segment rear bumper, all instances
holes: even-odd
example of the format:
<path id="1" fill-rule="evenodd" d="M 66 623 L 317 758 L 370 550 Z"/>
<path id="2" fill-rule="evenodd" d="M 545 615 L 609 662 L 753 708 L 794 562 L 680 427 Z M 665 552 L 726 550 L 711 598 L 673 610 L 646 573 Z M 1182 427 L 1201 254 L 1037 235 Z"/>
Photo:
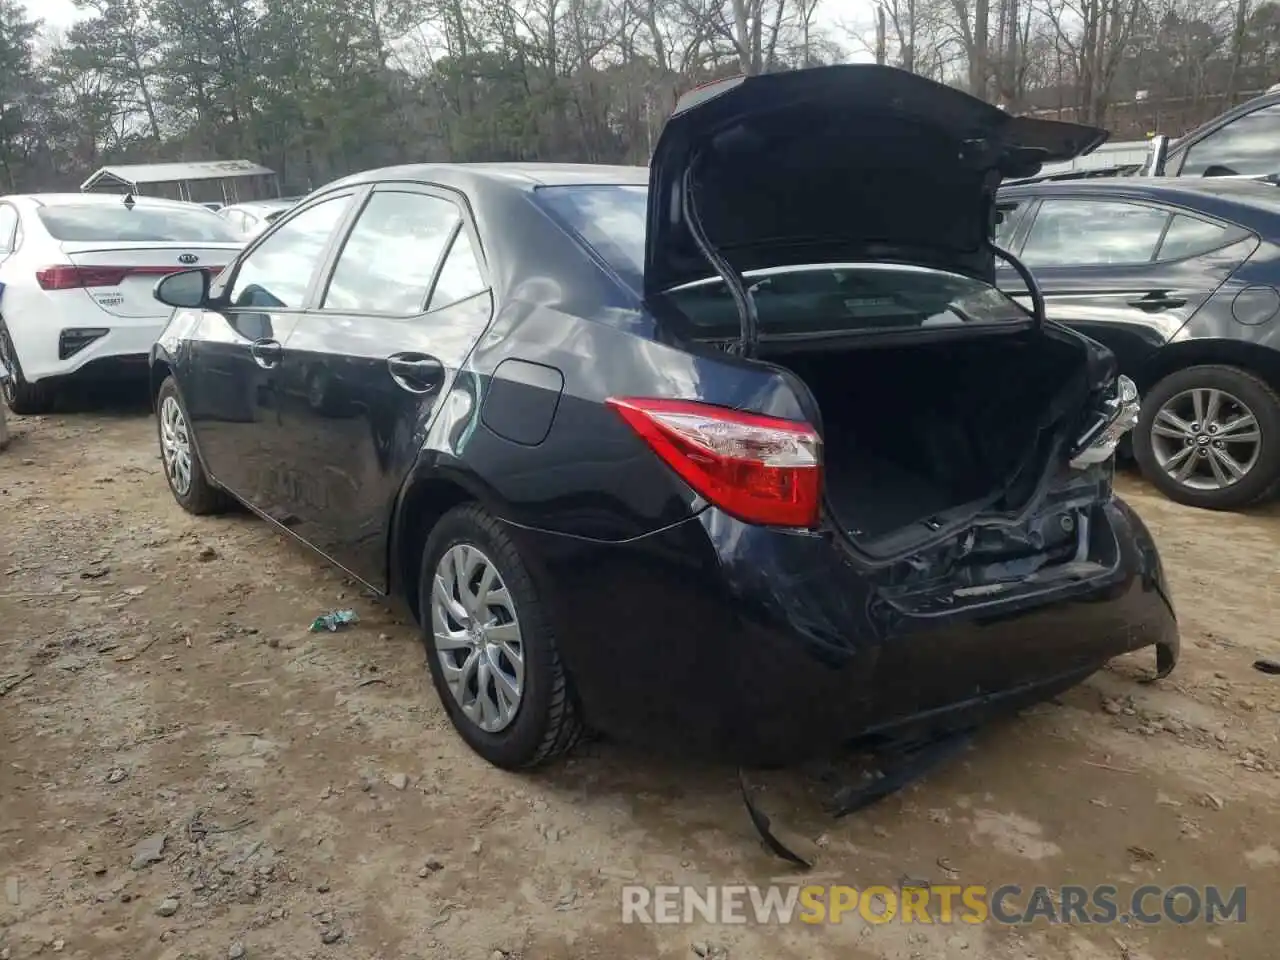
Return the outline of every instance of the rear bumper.
<path id="1" fill-rule="evenodd" d="M 512 528 L 547 598 L 564 659 L 590 724 L 619 738 L 748 762 L 786 761 L 830 751 L 858 736 L 899 727 L 949 725 L 1045 698 L 1079 681 L 1117 655 L 1156 644 L 1166 673 L 1179 654 L 1178 630 L 1154 543 L 1140 519 L 1118 499 L 1099 508 L 1116 538 L 1117 560 L 1103 575 L 1031 596 L 940 615 L 913 615 L 879 602 L 877 588 L 829 538 L 746 526 L 712 509 L 663 531 L 623 544 L 606 544 Z"/>
<path id="2" fill-rule="evenodd" d="M 43 325 L 39 331 L 27 331 L 26 341 L 19 348 L 25 378 L 30 382 L 79 375 L 90 377 L 125 375 L 146 376 L 150 350 L 167 322 L 162 318 L 133 319 L 114 317 L 100 311 L 97 316 L 65 316 Z M 78 331 L 106 331 L 66 356 L 61 356 L 84 339 L 77 336 Z"/>

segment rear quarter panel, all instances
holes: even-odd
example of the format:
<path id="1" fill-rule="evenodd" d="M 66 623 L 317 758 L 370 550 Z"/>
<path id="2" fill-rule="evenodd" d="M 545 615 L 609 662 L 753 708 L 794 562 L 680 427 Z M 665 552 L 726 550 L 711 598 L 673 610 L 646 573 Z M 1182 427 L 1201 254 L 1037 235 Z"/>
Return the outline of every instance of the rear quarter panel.
<path id="1" fill-rule="evenodd" d="M 1171 343 L 1180 343 L 1193 340 L 1230 340 L 1249 345 L 1280 350 L 1280 245 L 1265 240 L 1215 293 L 1208 303 L 1170 338 Z"/>
<path id="2" fill-rule="evenodd" d="M 704 505 L 604 402 L 613 395 L 696 399 L 795 418 L 802 416 L 790 391 L 774 373 L 714 351 L 699 356 L 660 340 L 662 331 L 634 295 L 521 192 L 505 191 L 498 195 L 473 197 L 481 241 L 485 244 L 498 305 L 492 325 L 473 352 L 431 430 L 416 476 L 439 472 L 464 478 L 509 521 L 536 529 L 606 541 L 630 540 L 686 518 Z M 550 421 L 512 429 L 513 418 L 486 406 L 491 391 L 528 407 L 523 413 Z M 531 364 L 544 373 L 532 376 Z"/>

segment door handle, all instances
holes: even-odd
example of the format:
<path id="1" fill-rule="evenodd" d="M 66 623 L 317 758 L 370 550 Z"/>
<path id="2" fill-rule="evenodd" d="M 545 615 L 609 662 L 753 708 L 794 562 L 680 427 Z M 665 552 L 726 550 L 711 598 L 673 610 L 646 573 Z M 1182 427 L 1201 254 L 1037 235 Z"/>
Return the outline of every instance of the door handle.
<path id="1" fill-rule="evenodd" d="M 437 359 L 428 355 L 412 353 L 404 353 L 391 356 L 387 360 L 388 371 L 398 385 L 409 392 L 421 394 L 431 393 L 442 385 L 445 373 L 443 364 Z"/>
<path id="2" fill-rule="evenodd" d="M 1160 291 L 1127 301 L 1129 305 L 1136 308 L 1149 311 L 1156 311 L 1175 308 L 1183 306 L 1187 303 L 1186 298 Z"/>
<path id="3" fill-rule="evenodd" d="M 258 365 L 265 369 L 271 369 L 277 366 L 282 358 L 283 350 L 282 345 L 277 341 L 270 339 L 261 339 L 253 342 L 250 346 L 250 354 Z"/>

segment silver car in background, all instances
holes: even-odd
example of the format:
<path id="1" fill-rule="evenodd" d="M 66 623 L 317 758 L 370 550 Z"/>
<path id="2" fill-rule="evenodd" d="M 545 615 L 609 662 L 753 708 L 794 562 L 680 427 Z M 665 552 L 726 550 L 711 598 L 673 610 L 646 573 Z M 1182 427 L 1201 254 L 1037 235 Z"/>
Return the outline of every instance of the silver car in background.
<path id="1" fill-rule="evenodd" d="M 300 197 L 289 197 L 270 200 L 252 201 L 224 206 L 216 212 L 223 217 L 246 238 L 254 237 L 297 203 Z"/>

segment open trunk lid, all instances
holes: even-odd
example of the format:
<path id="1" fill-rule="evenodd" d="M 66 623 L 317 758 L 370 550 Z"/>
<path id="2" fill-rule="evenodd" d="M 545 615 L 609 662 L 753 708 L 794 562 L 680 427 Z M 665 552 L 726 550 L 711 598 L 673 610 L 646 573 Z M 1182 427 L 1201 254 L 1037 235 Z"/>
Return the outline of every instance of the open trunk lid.
<path id="1" fill-rule="evenodd" d="M 644 276 L 644 295 L 653 298 L 716 273 L 728 284 L 742 315 L 743 342 L 756 339 L 742 274 L 747 271 L 821 263 L 887 261 L 953 271 L 991 284 L 994 280 L 994 193 L 1002 178 L 1032 176 L 1042 163 L 1068 159 L 1098 147 L 1108 134 L 1094 127 L 1013 116 L 965 93 L 898 69 L 873 65 L 842 65 L 720 81 L 691 91 L 678 104 L 662 132 L 650 165 Z"/>
<path id="2" fill-rule="evenodd" d="M 220 270 L 232 261 L 241 249 L 239 243 L 206 241 L 193 243 L 164 241 L 65 241 L 60 244 L 72 267 L 42 271 L 47 289 L 81 289 L 105 312 L 121 318 L 147 318 L 167 316 L 170 310 L 154 299 L 153 292 L 156 282 L 169 274 L 198 267 Z"/>

